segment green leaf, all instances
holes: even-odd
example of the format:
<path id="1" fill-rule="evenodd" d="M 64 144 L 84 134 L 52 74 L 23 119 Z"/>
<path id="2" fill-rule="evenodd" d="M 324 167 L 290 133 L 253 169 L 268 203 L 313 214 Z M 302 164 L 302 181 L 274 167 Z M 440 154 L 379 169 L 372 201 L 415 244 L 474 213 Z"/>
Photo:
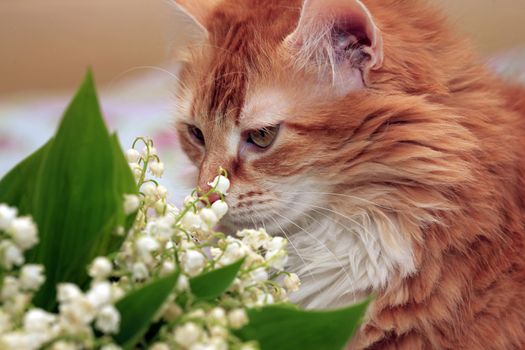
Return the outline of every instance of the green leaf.
<path id="1" fill-rule="evenodd" d="M 121 315 L 121 321 L 120 332 L 114 338 L 119 345 L 126 349 L 132 349 L 135 345 L 147 331 L 152 323 L 154 318 L 166 301 L 173 290 L 178 280 L 179 273 L 178 271 L 168 276 L 160 279 L 146 285 L 139 289 L 132 292 L 115 304 Z"/>
<path id="2" fill-rule="evenodd" d="M 361 322 L 370 302 L 366 301 L 360 304 L 339 310 L 329 311 L 303 311 L 285 306 L 277 305 L 248 310 L 249 324 L 237 332 L 238 336 L 245 341 L 258 341 L 262 350 L 340 350 L 344 348 Z"/>
<path id="3" fill-rule="evenodd" d="M 131 227 L 135 221 L 136 217 L 136 213 L 128 216 L 125 215 L 122 203 L 125 194 L 138 194 L 138 189 L 133 176 L 131 172 L 127 161 L 122 151 L 117 134 L 113 134 L 111 139 L 113 148 L 113 157 L 115 165 L 114 172 L 114 194 L 116 201 L 120 203 L 115 209 L 114 215 L 107 224 L 107 229 L 103 230 L 107 232 L 120 226 L 127 232 Z M 111 234 L 105 234 L 102 238 L 97 246 L 94 247 L 94 255 L 98 252 L 105 252 L 108 254 L 117 251 L 125 240 L 125 234 L 121 235 Z"/>
<path id="4" fill-rule="evenodd" d="M 123 208 L 124 194 L 138 194 L 138 189 L 115 134 L 110 136 L 102 117 L 91 73 L 88 73 L 84 82 L 66 111 L 55 136 L 43 147 L 18 165 L 0 181 L 0 201 L 19 208 L 20 213 L 32 215 L 39 229 L 40 244 L 27 254 L 27 261 L 44 264 L 46 271 L 46 281 L 33 302 L 42 308 L 51 309 L 55 306 L 55 285 L 61 282 L 72 282 L 82 286 L 88 282 L 86 267 L 94 257 L 117 251 L 125 238 L 114 234 L 118 227 L 128 230 L 134 222 L 135 215 L 126 217 Z"/>
<path id="5" fill-rule="evenodd" d="M 20 163 L 6 175 L 0 182 L 0 203 L 4 203 L 18 208 L 20 215 L 26 215 L 30 213 L 32 207 L 34 188 L 36 181 L 36 176 L 47 151 L 52 141 L 51 139 L 49 142 Z"/>
<path id="6" fill-rule="evenodd" d="M 123 201 L 123 195 L 128 194 L 133 194 L 138 195 L 139 191 L 133 175 L 120 145 L 120 142 L 116 133 L 112 135 L 113 155 L 115 166 L 115 184 L 116 196 L 121 201 Z M 123 205 L 119 205 L 119 212 L 123 220 L 118 222 L 124 222 L 124 227 L 126 231 L 130 229 L 135 221 L 136 213 L 127 217 L 124 212 Z"/>
<path id="7" fill-rule="evenodd" d="M 89 72 L 83 84 L 65 113 L 58 130 L 46 153 L 36 181 L 32 214 L 38 226 L 40 235 L 40 243 L 31 260 L 44 264 L 46 269 L 46 283 L 36 297 L 35 303 L 39 306 L 49 309 L 55 305 L 55 287 L 57 283 L 66 281 L 84 285 L 88 279 L 86 268 L 94 256 L 92 247 L 100 242 L 104 235 L 113 233 L 105 230 L 116 209 L 123 201 L 117 202 L 114 193 L 114 174 L 113 145 L 101 114 L 91 74 Z"/>
<path id="8" fill-rule="evenodd" d="M 201 300 L 211 300 L 216 298 L 225 292 L 231 285 L 238 273 L 245 259 L 242 259 L 235 263 L 216 270 L 211 271 L 190 279 L 190 285 L 193 296 L 194 295 Z"/>

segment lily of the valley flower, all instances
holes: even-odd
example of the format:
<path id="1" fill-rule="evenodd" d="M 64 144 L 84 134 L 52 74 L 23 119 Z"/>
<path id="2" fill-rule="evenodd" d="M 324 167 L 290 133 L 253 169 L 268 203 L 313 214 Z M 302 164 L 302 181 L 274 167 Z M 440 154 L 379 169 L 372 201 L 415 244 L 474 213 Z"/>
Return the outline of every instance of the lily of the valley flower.
<path id="1" fill-rule="evenodd" d="M 44 267 L 41 265 L 26 265 L 22 267 L 20 274 L 20 284 L 22 289 L 32 291 L 37 291 L 45 281 L 44 271 Z"/>
<path id="2" fill-rule="evenodd" d="M 203 254 L 195 250 L 189 250 L 185 252 L 182 258 L 183 269 L 187 274 L 191 276 L 195 276 L 199 274 L 203 270 L 205 263 L 205 258 Z"/>
<path id="3" fill-rule="evenodd" d="M 216 231 L 217 225 L 227 213 L 228 205 L 222 197 L 230 190 L 230 183 L 225 172 L 208 184 L 214 189 L 204 196 L 196 191 L 186 198 L 180 209 L 169 203 L 168 190 L 148 176 L 161 177 L 165 169 L 150 139 L 140 138 L 146 147 L 140 153 L 134 149 L 126 151 L 126 156 L 138 186 L 140 195 L 125 195 L 122 199 L 122 208 L 126 215 L 137 214 L 132 229 L 120 227 L 118 231 L 124 241 L 119 251 L 109 257 L 96 257 L 87 268 L 91 283 L 85 292 L 73 284 L 64 283 L 57 286 L 58 313 L 54 314 L 35 308 L 30 304 L 34 295 L 45 281 L 43 265 L 24 265 L 24 252 L 38 243 L 36 227 L 30 218 L 18 218 L 16 209 L 0 204 L 0 268 L 3 274 L 0 278 L 0 348 L 39 349 L 44 346 L 51 350 L 72 350 L 95 347 L 104 350 L 119 350 L 110 337 L 120 331 L 121 316 L 115 305 L 118 300 L 157 279 L 178 272 L 178 279 L 173 292 L 167 299 L 153 321 L 162 325 L 154 344 L 144 344 L 153 350 L 167 350 L 173 348 L 184 350 L 219 350 L 231 348 L 242 350 L 257 350 L 256 343 L 243 343 L 233 331 L 246 325 L 249 321 L 244 307 L 261 306 L 287 301 L 287 293 L 297 291 L 301 280 L 295 275 L 282 271 L 287 259 L 286 240 L 280 237 L 272 237 L 264 230 L 242 230 L 234 237 Z M 226 293 L 205 303 L 199 302 L 192 293 L 191 278 L 242 261 L 239 273 Z M 222 196 L 212 203 L 206 196 L 214 193 Z"/>
<path id="4" fill-rule="evenodd" d="M 38 242 L 37 230 L 36 225 L 30 217 L 21 217 L 13 220 L 7 231 L 11 236 L 14 242 L 23 250 L 27 250 L 35 246 Z"/>
<path id="5" fill-rule="evenodd" d="M 138 196 L 134 195 L 125 195 L 124 198 L 124 212 L 127 216 L 128 215 L 135 213 L 139 209 L 140 205 L 140 199 Z"/>
<path id="6" fill-rule="evenodd" d="M 96 318 L 95 325 L 96 328 L 106 334 L 113 334 L 118 332 L 120 327 L 120 315 L 118 311 L 114 306 L 110 305 L 106 305 L 101 309 Z"/>
<path id="7" fill-rule="evenodd" d="M 210 186 L 220 193 L 226 195 L 230 187 L 230 180 L 226 177 L 222 175 L 218 175 L 220 176 L 215 177 L 213 181 L 207 184 Z"/>
<path id="8" fill-rule="evenodd" d="M 228 210 L 228 206 L 226 202 L 221 200 L 215 202 L 211 205 L 211 209 L 215 214 L 218 220 L 222 219 L 226 214 Z"/>
<path id="9" fill-rule="evenodd" d="M 97 280 L 103 280 L 109 277 L 112 272 L 113 268 L 111 261 L 105 257 L 97 257 L 93 262 L 90 267 L 88 272 L 91 277 Z"/>
<path id="10" fill-rule="evenodd" d="M 294 292 L 298 291 L 301 284 L 299 277 L 294 273 L 291 273 L 284 278 L 284 285 L 288 291 L 289 292 Z"/>
<path id="11" fill-rule="evenodd" d="M 138 163 L 141 157 L 140 153 L 134 149 L 130 149 L 126 151 L 126 158 L 129 163 Z"/>
<path id="12" fill-rule="evenodd" d="M 17 216 L 17 210 L 16 208 L 12 208 L 4 204 L 0 204 L 0 231 L 6 231 L 11 225 L 13 221 Z"/>
<path id="13" fill-rule="evenodd" d="M 163 162 L 155 161 L 149 164 L 149 169 L 152 175 L 158 178 L 160 178 L 163 176 L 165 169 Z"/>
<path id="14" fill-rule="evenodd" d="M 202 334 L 203 329 L 194 323 L 190 322 L 178 327 L 175 331 L 174 336 L 174 340 L 180 345 L 187 348 L 191 346 L 196 343 Z"/>

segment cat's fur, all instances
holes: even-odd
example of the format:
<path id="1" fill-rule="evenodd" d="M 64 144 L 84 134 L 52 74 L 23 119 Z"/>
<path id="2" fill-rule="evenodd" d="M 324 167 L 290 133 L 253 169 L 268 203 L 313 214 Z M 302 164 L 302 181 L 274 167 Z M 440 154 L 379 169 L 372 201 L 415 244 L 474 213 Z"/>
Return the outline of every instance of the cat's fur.
<path id="1" fill-rule="evenodd" d="M 275 234 L 285 233 L 291 238 L 291 269 L 298 271 L 303 279 L 302 290 L 294 298 L 308 307 L 329 307 L 351 302 L 373 291 L 377 296 L 361 329 L 351 346 L 357 349 L 525 349 L 525 93 L 520 87 L 509 85 L 488 73 L 472 54 L 467 44 L 450 29 L 442 15 L 422 0 L 309 0 L 304 4 L 298 0 L 180 0 L 179 5 L 201 25 L 207 36 L 184 55 L 187 63 L 181 73 L 179 132 L 184 150 L 200 169 L 199 182 L 204 188 L 222 165 L 228 170 L 233 187 L 227 201 L 232 209 L 225 222 L 233 226 L 262 225 Z M 274 146 L 263 152 L 245 143 L 246 131 L 280 123 L 282 128 Z M 187 124 L 196 125 L 204 134 L 206 145 L 202 147 L 188 131 Z"/>

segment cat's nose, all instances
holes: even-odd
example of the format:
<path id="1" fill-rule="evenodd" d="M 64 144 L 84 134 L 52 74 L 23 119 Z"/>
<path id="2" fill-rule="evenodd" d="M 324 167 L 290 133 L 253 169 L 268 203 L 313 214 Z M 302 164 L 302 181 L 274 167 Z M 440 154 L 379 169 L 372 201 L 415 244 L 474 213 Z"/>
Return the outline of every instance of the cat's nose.
<path id="1" fill-rule="evenodd" d="M 221 198 L 217 193 L 213 193 L 211 194 L 207 197 L 209 202 L 211 203 L 209 204 L 212 204 L 220 200 Z"/>
<path id="2" fill-rule="evenodd" d="M 212 193 L 206 196 L 207 200 L 207 201 L 203 199 L 201 202 L 204 204 L 208 204 L 208 201 L 210 205 L 220 200 L 221 198 L 219 194 L 215 193 Z M 199 197 L 202 197 L 206 195 L 207 193 L 207 191 L 202 191 L 202 190 L 197 193 Z"/>

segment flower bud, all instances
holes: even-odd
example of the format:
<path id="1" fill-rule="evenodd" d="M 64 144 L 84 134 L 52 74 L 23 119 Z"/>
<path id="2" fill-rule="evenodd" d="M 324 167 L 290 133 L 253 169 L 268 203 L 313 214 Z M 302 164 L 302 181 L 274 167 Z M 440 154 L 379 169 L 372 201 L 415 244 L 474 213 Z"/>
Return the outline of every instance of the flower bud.
<path id="1" fill-rule="evenodd" d="M 31 248 L 38 243 L 37 228 L 33 220 L 29 217 L 21 217 L 13 220 L 8 230 L 14 241 L 22 250 L 26 250 Z"/>
<path id="2" fill-rule="evenodd" d="M 105 257 L 97 257 L 93 262 L 90 267 L 88 272 L 89 276 L 95 279 L 101 280 L 105 279 L 111 274 L 113 267 L 111 261 Z"/>
<path id="3" fill-rule="evenodd" d="M 218 220 L 222 219 L 227 212 L 228 210 L 228 206 L 226 202 L 221 200 L 215 202 L 211 205 L 211 209 L 215 214 Z"/>
<path id="4" fill-rule="evenodd" d="M 25 314 L 23 321 L 24 330 L 28 332 L 33 332 L 37 333 L 44 332 L 50 332 L 51 325 L 56 321 L 57 316 L 40 309 L 32 309 Z"/>
<path id="5" fill-rule="evenodd" d="M 95 327 L 99 330 L 106 334 L 112 334 L 117 333 L 120 327 L 120 314 L 116 308 L 112 305 L 106 305 L 101 309 L 96 318 Z"/>
<path id="6" fill-rule="evenodd" d="M 208 185 L 215 189 L 218 192 L 222 194 L 226 195 L 230 187 L 230 183 L 229 179 L 224 176 L 220 175 L 215 178 L 211 183 L 208 183 Z"/>
<path id="7" fill-rule="evenodd" d="M 166 199 L 168 195 L 168 191 L 167 188 L 161 185 L 158 185 L 156 189 L 156 195 L 159 197 L 157 198 Z"/>
<path id="8" fill-rule="evenodd" d="M 183 310 L 175 303 L 169 303 L 165 310 L 163 315 L 163 319 L 169 322 L 173 322 L 183 314 Z"/>
<path id="9" fill-rule="evenodd" d="M 224 309 L 220 307 L 214 307 L 209 313 L 208 317 L 212 324 L 220 325 L 222 326 L 226 326 L 227 321 L 226 317 L 226 313 Z"/>
<path id="10" fill-rule="evenodd" d="M 10 270 L 15 266 L 19 266 L 24 263 L 25 259 L 21 250 L 12 242 L 8 240 L 5 240 L 0 243 L 0 262 L 5 269 Z"/>
<path id="11" fill-rule="evenodd" d="M 17 210 L 16 208 L 12 208 L 4 204 L 0 204 L 0 231 L 4 230 L 4 231 L 8 229 L 11 225 L 13 220 L 16 218 L 17 214 Z"/>
<path id="12" fill-rule="evenodd" d="M 125 215 L 130 215 L 134 213 L 139 209 L 140 205 L 140 199 L 138 196 L 134 195 L 124 195 L 124 211 Z"/>
<path id="13" fill-rule="evenodd" d="M 130 149 L 126 151 L 126 158 L 129 164 L 130 163 L 138 163 L 139 159 L 140 161 L 140 156 L 139 152 L 134 149 Z"/>
<path id="14" fill-rule="evenodd" d="M 200 337 L 202 333 L 202 329 L 195 324 L 190 322 L 176 328 L 174 336 L 175 341 L 180 345 L 187 348 L 196 343 Z"/>
<path id="15" fill-rule="evenodd" d="M 261 267 L 262 268 L 258 268 L 250 273 L 250 276 L 253 281 L 258 282 L 263 282 L 268 280 L 268 274 L 265 268 Z"/>
<path id="16" fill-rule="evenodd" d="M 183 226 L 189 229 L 197 229 L 201 227 L 202 225 L 202 220 L 200 216 L 196 214 L 192 211 L 188 211 L 184 216 L 182 220 L 182 222 Z"/>
<path id="17" fill-rule="evenodd" d="M 101 307 L 110 303 L 112 298 L 112 288 L 110 283 L 106 281 L 101 282 L 95 282 L 90 289 L 86 294 L 87 300 L 97 309 Z"/>
<path id="18" fill-rule="evenodd" d="M 149 276 L 149 272 L 147 268 L 144 263 L 140 262 L 133 264 L 132 270 L 133 278 L 134 280 L 139 281 L 145 280 Z"/>
<path id="19" fill-rule="evenodd" d="M 176 268 L 175 263 L 170 261 L 164 261 L 162 264 L 160 274 L 163 276 L 167 275 L 174 272 Z"/>
<path id="20" fill-rule="evenodd" d="M 163 176 L 165 169 L 164 164 L 161 162 L 156 161 L 149 163 L 149 169 L 152 175 L 156 177 L 160 178 Z"/>
<path id="21" fill-rule="evenodd" d="M 186 275 L 180 274 L 177 281 L 176 286 L 176 291 L 181 292 L 183 292 L 189 290 L 190 286 L 189 285 L 189 281 Z"/>
<path id="22" fill-rule="evenodd" d="M 79 287 L 74 284 L 70 283 L 63 283 L 58 285 L 57 292 L 57 298 L 60 303 L 67 303 L 72 302 L 79 298 L 83 295 L 81 289 L 80 291 Z"/>
<path id="23" fill-rule="evenodd" d="M 284 285 L 288 292 L 294 292 L 298 291 L 301 284 L 301 282 L 299 278 L 296 273 L 291 273 L 285 277 L 283 281 Z"/>
<path id="24" fill-rule="evenodd" d="M 77 350 L 77 345 L 71 342 L 68 342 L 60 340 L 55 342 L 51 345 L 50 350 Z"/>
<path id="25" fill-rule="evenodd" d="M 242 327 L 248 323 L 248 318 L 246 313 L 244 309 L 237 309 L 230 311 L 228 315 L 228 319 L 230 326 L 234 329 L 238 329 Z"/>
<path id="26" fill-rule="evenodd" d="M 150 350 L 171 350 L 171 348 L 167 343 L 161 342 L 156 342 L 158 343 L 154 343 L 150 348 Z"/>
<path id="27" fill-rule="evenodd" d="M 142 186 L 142 191 L 145 195 L 147 197 L 155 197 L 157 193 L 157 187 L 154 183 L 148 182 Z"/>
<path id="28" fill-rule="evenodd" d="M 45 281 L 44 271 L 44 267 L 41 265 L 26 265 L 22 267 L 20 274 L 20 282 L 22 289 L 30 291 L 37 291 Z"/>
<path id="29" fill-rule="evenodd" d="M 142 175 L 143 169 L 138 163 L 129 163 L 130 169 L 131 169 L 134 176 L 135 180 L 139 180 L 140 179 Z"/>
<path id="30" fill-rule="evenodd" d="M 205 258 L 202 253 L 195 250 L 188 250 L 183 256 L 182 260 L 183 264 L 183 268 L 186 273 L 191 276 L 196 276 L 201 272 L 204 267 L 205 262 Z"/>
<path id="31" fill-rule="evenodd" d="M 6 276 L 3 281 L 0 297 L 4 300 L 14 298 L 17 294 L 19 294 L 20 283 L 19 282 L 15 277 L 11 276 Z"/>
<path id="32" fill-rule="evenodd" d="M 157 240 L 149 236 L 144 236 L 139 238 L 136 242 L 137 253 L 142 260 L 147 263 L 150 263 L 152 258 L 151 253 L 159 249 L 160 245 Z"/>
<path id="33" fill-rule="evenodd" d="M 201 220 L 209 227 L 213 227 L 218 223 L 218 219 L 215 213 L 212 209 L 208 208 L 205 208 L 201 210 L 200 215 Z"/>

